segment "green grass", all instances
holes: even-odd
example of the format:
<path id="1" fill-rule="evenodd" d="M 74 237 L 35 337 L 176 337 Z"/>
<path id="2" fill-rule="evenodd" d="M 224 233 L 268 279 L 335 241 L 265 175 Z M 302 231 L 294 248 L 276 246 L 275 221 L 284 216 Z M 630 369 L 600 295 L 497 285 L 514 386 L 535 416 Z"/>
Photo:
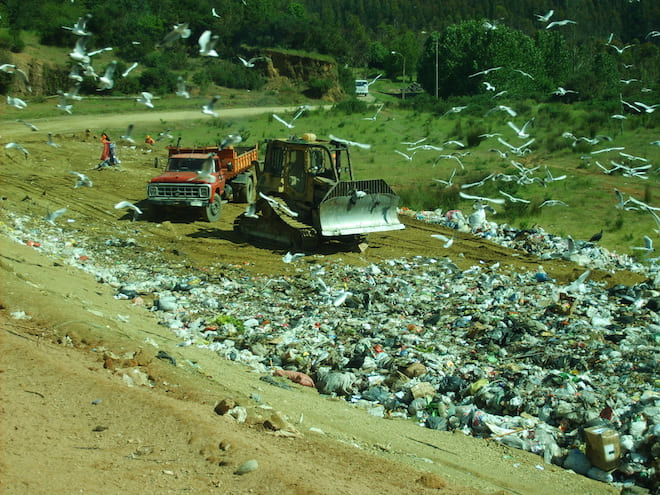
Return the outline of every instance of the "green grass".
<path id="1" fill-rule="evenodd" d="M 241 132 L 249 143 L 259 142 L 262 152 L 267 138 L 314 132 L 322 140 L 330 135 L 372 145 L 368 151 L 354 146 L 351 150 L 354 172 L 357 179 L 384 178 L 402 198 L 401 205 L 418 210 L 426 210 L 458 208 L 471 213 L 471 202 L 458 197 L 458 186 L 446 189 L 433 178 L 447 179 L 456 167 L 454 182 L 458 185 L 479 180 L 490 173 L 515 173 L 514 166 L 488 149 L 505 148 L 492 137 L 466 149 L 471 154 L 462 158 L 464 171 L 454 159 L 436 160 L 440 152 L 419 150 L 411 162 L 394 153 L 395 149 L 407 152 L 403 141 L 414 141 L 426 137 L 425 144 L 440 145 L 450 139 L 464 140 L 473 127 L 502 134 L 508 142 L 522 144 L 506 125 L 507 117 L 494 114 L 486 118 L 468 114 L 450 115 L 442 118 L 430 113 L 401 109 L 392 98 L 376 96 L 385 106 L 376 121 L 362 120 L 373 115 L 374 106 L 342 104 L 340 109 L 323 109 L 308 111 L 299 118 L 292 132 L 267 115 L 248 118 L 225 119 L 222 108 L 289 103 L 270 93 L 217 89 L 221 96 L 218 119 L 210 119 L 202 115 L 191 121 L 161 122 L 162 129 L 150 129 L 151 134 L 167 129 L 183 143 L 211 144 L 218 142 L 227 134 Z M 603 228 L 602 246 L 620 253 L 635 254 L 629 247 L 643 245 L 643 235 L 654 236 L 655 222 L 648 213 L 615 210 L 614 187 L 652 205 L 660 197 L 658 167 L 660 160 L 660 148 L 649 143 L 658 139 L 657 126 L 659 118 L 654 114 L 639 116 L 644 125 L 625 122 L 623 134 L 612 129 L 609 121 L 594 117 L 593 133 L 611 135 L 614 140 L 579 153 L 561 135 L 565 130 L 581 136 L 585 130 L 571 127 L 576 122 L 583 122 L 589 114 L 582 109 L 573 112 L 569 106 L 544 104 L 541 109 L 531 106 L 531 116 L 518 115 L 514 120 L 519 124 L 541 112 L 531 132 L 538 141 L 532 145 L 534 153 L 521 157 L 511 157 L 528 168 L 540 167 L 531 175 L 544 178 L 546 165 L 554 176 L 566 174 L 569 179 L 544 186 L 489 181 L 482 187 L 465 190 L 470 194 L 499 198 L 499 189 L 532 202 L 528 205 L 495 206 L 498 213 L 491 218 L 498 223 L 508 223 L 519 228 L 538 224 L 551 233 L 570 235 L 576 239 L 586 239 Z M 622 145 L 628 153 L 648 159 L 653 166 L 648 173 L 648 179 L 605 175 L 594 163 L 595 159 L 610 167 L 609 160 L 623 161 L 616 153 L 595 155 L 587 162 L 579 157 L 592 149 Z M 79 115 L 149 111 L 130 98 L 124 100 L 88 99 L 74 103 L 74 113 Z M 20 111 L 9 107 L 5 113 L 8 120 L 19 118 L 27 120 L 61 115 L 53 98 L 40 102 L 26 98 L 30 103 L 27 109 Z M 154 101 L 157 110 L 198 110 L 209 98 L 200 96 L 185 100 L 171 95 Z M 568 203 L 569 207 L 538 208 L 545 199 L 557 199 Z M 124 129 L 105 129 L 118 137 Z M 456 149 L 448 145 L 442 153 L 451 153 Z M 625 127 L 633 127 L 636 131 L 626 132 Z"/>

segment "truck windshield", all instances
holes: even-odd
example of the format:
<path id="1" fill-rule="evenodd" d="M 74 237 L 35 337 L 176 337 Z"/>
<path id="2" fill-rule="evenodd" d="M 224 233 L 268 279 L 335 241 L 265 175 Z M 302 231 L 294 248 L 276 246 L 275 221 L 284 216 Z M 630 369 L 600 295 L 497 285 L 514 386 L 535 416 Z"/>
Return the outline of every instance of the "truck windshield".
<path id="1" fill-rule="evenodd" d="M 175 171 L 179 172 L 192 171 L 197 172 L 202 170 L 202 166 L 205 161 L 205 158 L 179 158 L 173 157 L 168 159 L 167 171 Z"/>

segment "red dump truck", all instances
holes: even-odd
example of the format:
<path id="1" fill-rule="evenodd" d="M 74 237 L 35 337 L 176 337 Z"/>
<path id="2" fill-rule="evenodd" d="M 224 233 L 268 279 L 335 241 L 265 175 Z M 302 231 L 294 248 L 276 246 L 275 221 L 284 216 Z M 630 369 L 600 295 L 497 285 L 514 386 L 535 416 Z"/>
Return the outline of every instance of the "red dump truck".
<path id="1" fill-rule="evenodd" d="M 147 185 L 147 199 L 152 214 L 163 217 L 165 210 L 172 208 L 183 208 L 197 210 L 206 221 L 213 222 L 220 218 L 222 202 L 230 201 L 251 203 L 256 200 L 255 185 L 256 180 L 255 169 L 258 163 L 258 146 L 254 145 L 221 148 L 216 146 L 194 147 L 168 146 L 168 162 L 164 172 L 158 176 L 151 179 Z"/>

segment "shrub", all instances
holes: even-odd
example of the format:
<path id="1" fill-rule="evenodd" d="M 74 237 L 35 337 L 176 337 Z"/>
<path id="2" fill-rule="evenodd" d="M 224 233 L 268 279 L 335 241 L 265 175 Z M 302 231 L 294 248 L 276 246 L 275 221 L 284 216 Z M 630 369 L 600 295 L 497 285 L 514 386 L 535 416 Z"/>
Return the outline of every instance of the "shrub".
<path id="1" fill-rule="evenodd" d="M 320 98 L 328 92 L 334 85 L 334 80 L 327 78 L 313 78 L 308 81 L 309 88 L 306 92 L 310 97 L 315 98 Z"/>

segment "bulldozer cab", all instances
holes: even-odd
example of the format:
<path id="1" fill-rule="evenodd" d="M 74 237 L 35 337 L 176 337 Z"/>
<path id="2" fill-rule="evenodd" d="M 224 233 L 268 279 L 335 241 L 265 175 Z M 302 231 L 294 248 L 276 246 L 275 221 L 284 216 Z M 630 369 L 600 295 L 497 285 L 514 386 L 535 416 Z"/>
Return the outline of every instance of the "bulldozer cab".
<path id="1" fill-rule="evenodd" d="M 317 141 L 313 137 L 297 140 L 272 140 L 268 143 L 267 152 L 263 171 L 259 180 L 259 190 L 267 194 L 278 194 L 297 201 L 312 203 L 319 201 L 318 194 L 324 194 L 344 175 L 352 178 L 348 148 L 340 143 Z"/>

